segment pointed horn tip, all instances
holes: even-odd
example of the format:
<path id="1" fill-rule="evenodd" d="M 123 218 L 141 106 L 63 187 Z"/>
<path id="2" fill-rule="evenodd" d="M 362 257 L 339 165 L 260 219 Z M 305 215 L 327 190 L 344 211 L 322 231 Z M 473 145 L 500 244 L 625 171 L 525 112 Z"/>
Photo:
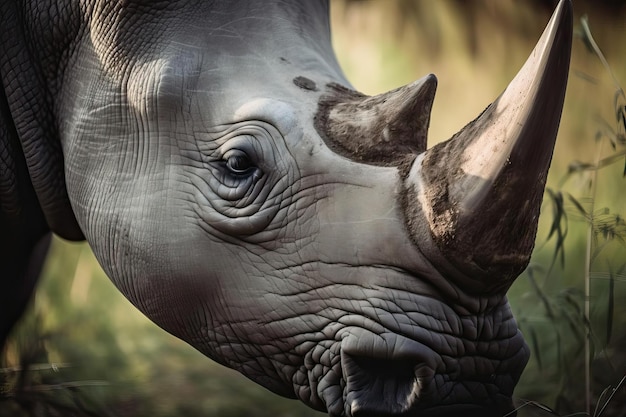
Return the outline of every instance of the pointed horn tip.
<path id="1" fill-rule="evenodd" d="M 438 82 L 438 80 L 435 74 L 431 73 L 417 80 L 410 84 L 411 86 L 414 85 L 422 85 L 430 87 L 436 87 Z"/>
<path id="2" fill-rule="evenodd" d="M 554 42 L 556 37 L 561 37 L 560 41 L 562 42 L 566 40 L 570 46 L 567 50 L 571 49 L 571 39 L 573 31 L 573 8 L 571 0 L 561 0 L 554 11 L 538 44 L 539 45 L 549 46 Z"/>
<path id="3" fill-rule="evenodd" d="M 436 91 L 438 84 L 438 78 L 433 74 L 431 73 L 405 86 L 409 91 L 413 91 L 417 94 L 422 95 L 427 95 L 433 97 Z"/>
<path id="4" fill-rule="evenodd" d="M 559 23 L 561 25 L 565 24 L 573 27 L 573 6 L 571 0 L 561 0 L 558 5 L 554 13 L 556 19 Z"/>
<path id="5" fill-rule="evenodd" d="M 372 100 L 379 100 L 384 97 L 384 102 L 390 103 L 384 108 L 388 111 L 394 114 L 411 113 L 418 111 L 425 111 L 429 114 L 433 103 L 438 83 L 437 78 L 433 73 L 428 75 L 390 91 L 370 98 Z M 398 118 L 401 119 L 409 115 L 404 114 Z M 426 109 L 418 108 L 425 105 Z"/>
<path id="6" fill-rule="evenodd" d="M 573 8 L 572 1 L 570 0 L 561 0 L 557 6 L 556 10 L 561 12 L 565 17 L 569 16 L 573 18 Z"/>

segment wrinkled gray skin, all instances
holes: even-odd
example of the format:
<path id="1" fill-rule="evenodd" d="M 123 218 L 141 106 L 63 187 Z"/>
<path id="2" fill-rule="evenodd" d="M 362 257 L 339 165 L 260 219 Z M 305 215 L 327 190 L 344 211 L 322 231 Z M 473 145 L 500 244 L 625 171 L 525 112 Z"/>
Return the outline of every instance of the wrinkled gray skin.
<path id="1" fill-rule="evenodd" d="M 0 135 L 2 244 L 6 247 L 2 280 L 3 306 L 2 340 L 17 318 L 35 282 L 50 231 L 71 240 L 87 239 L 109 277 L 131 302 L 157 324 L 214 359 L 279 394 L 294 397 L 333 416 L 410 415 L 499 415 L 512 410 L 511 394 L 530 354 L 505 299 L 506 290 L 528 262 L 536 230 L 537 218 L 564 95 L 571 42 L 571 4 L 564 0 L 524 70 L 494 104 L 450 141 L 426 151 L 426 133 L 437 80 L 432 76 L 382 96 L 368 98 L 353 91 L 339 68 L 331 48 L 327 4 L 323 1 L 171 1 L 19 0 L 2 2 Z"/>

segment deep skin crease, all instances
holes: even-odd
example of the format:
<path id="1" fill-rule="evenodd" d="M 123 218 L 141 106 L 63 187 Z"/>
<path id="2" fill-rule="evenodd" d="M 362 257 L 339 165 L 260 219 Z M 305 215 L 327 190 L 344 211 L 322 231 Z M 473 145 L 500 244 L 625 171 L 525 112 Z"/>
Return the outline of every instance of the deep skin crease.
<path id="1" fill-rule="evenodd" d="M 2 21 L 7 23 L 0 39 L 3 98 L 0 116 L 3 183 L 18 186 L 0 188 L 2 243 L 21 239 L 8 270 L 14 279 L 1 286 L 18 285 L 30 293 L 50 231 L 70 240 L 87 239 L 105 272 L 124 295 L 152 321 L 216 361 L 234 369 L 276 393 L 297 399 L 332 416 L 449 415 L 502 415 L 512 410 L 511 395 L 530 354 L 513 317 L 505 293 L 515 276 L 487 276 L 490 282 L 475 279 L 476 266 L 457 254 L 450 259 L 437 236 L 429 193 L 433 187 L 433 154 L 464 161 L 454 146 L 425 152 L 426 135 L 436 82 L 434 75 L 384 96 L 369 98 L 353 91 L 338 65 L 331 47 L 327 2 L 167 1 L 23 1 L 1 3 Z M 546 115 L 555 136 L 563 96 Z M 568 67 L 560 62 L 555 96 L 563 93 Z M 563 2 L 557 21 L 571 19 L 571 4 Z M 531 184 L 548 170 L 546 163 L 527 175 Z M 524 239 L 533 239 L 537 220 L 531 218 Z M 23 307 L 24 300 L 10 306 L 15 317 Z"/>

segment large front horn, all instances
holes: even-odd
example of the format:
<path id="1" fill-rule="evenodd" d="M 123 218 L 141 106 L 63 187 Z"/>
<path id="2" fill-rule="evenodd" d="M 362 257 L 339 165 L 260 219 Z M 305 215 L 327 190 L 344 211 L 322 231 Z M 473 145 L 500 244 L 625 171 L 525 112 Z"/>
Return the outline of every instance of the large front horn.
<path id="1" fill-rule="evenodd" d="M 432 148 L 416 159 L 407 177 L 407 194 L 418 198 L 428 221 L 429 237 L 450 268 L 462 276 L 478 291 L 504 291 L 527 265 L 535 240 L 539 211 L 561 115 L 567 82 L 572 38 L 572 8 L 570 0 L 561 0 L 541 38 L 525 64 L 503 93 L 476 119 L 447 141 Z M 417 243 L 425 235 L 424 227 L 414 225 L 418 209 L 407 209 L 407 220 Z"/>

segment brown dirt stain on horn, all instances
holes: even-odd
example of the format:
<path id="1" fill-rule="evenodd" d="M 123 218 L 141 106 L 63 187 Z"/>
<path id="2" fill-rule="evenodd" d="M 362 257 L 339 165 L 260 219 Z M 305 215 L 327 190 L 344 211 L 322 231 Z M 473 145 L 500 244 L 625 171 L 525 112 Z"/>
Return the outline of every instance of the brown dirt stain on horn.
<path id="1" fill-rule="evenodd" d="M 407 164 L 407 159 L 413 160 L 419 152 L 409 141 L 405 142 L 390 138 L 390 126 L 383 113 L 381 106 L 387 101 L 385 96 L 370 97 L 335 83 L 329 83 L 327 87 L 327 92 L 319 99 L 317 112 L 314 118 L 314 125 L 317 131 L 329 148 L 338 154 L 355 161 L 380 166 L 402 166 Z"/>
<path id="2" fill-rule="evenodd" d="M 462 154 L 463 142 L 451 140 L 431 148 L 422 162 L 423 193 L 427 207 L 427 215 L 432 239 L 453 265 L 482 283 L 485 292 L 505 292 L 513 281 L 526 267 L 530 259 L 536 233 L 536 225 L 542 194 L 534 191 L 522 196 L 518 196 L 528 179 L 505 171 L 493 185 L 480 209 L 472 215 L 468 213 L 461 215 L 457 201 L 450 195 L 449 188 L 466 175 L 458 165 Z"/>

